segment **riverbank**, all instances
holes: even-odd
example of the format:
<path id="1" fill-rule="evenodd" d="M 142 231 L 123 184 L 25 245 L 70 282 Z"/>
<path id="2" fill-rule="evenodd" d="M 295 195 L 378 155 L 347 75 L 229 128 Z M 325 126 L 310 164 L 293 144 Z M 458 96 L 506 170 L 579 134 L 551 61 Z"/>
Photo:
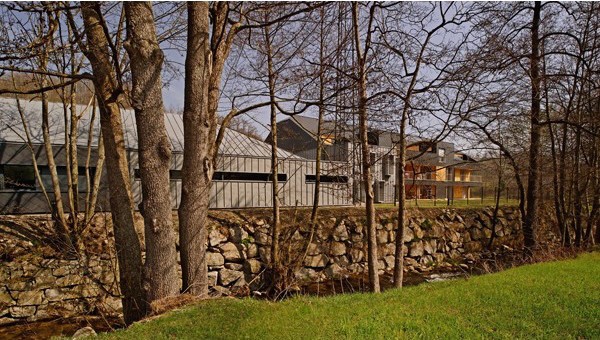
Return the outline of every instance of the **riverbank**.
<path id="1" fill-rule="evenodd" d="M 581 338 L 590 339 L 600 337 L 600 252 L 581 254 L 575 259 L 527 265 L 497 273 L 450 281 L 424 284 L 399 290 L 392 289 L 378 295 L 365 293 L 339 295 L 321 298 L 303 296 L 276 303 L 251 299 L 221 299 L 201 302 L 193 306 L 174 311 L 149 321 L 137 323 L 128 329 L 101 335 L 104 339 L 149 338 L 156 339 L 179 338 L 371 338 L 414 338 L 426 336 L 432 338 L 477 338 L 481 337 L 508 338 Z"/>

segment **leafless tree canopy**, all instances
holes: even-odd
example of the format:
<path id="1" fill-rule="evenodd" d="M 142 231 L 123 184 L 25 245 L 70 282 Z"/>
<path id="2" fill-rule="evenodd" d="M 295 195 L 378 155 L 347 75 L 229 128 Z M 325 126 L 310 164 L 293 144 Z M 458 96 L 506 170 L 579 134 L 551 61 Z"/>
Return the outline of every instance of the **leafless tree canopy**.
<path id="1" fill-rule="evenodd" d="M 126 323 L 144 317 L 154 301 L 184 292 L 202 296 L 208 292 L 206 254 L 208 199 L 219 148 L 228 127 L 262 140 L 260 131 L 270 132 L 273 217 L 269 268 L 274 291 L 285 291 L 286 266 L 280 245 L 282 230 L 279 208 L 277 121 L 301 114 L 317 118 L 316 184 L 311 220 L 313 233 L 319 209 L 321 165 L 330 136 L 323 132 L 324 122 L 333 122 L 337 134 L 346 136 L 361 163 L 351 166 L 357 191 L 364 197 L 368 239 L 368 269 L 371 291 L 380 291 L 373 182 L 370 130 L 394 133 L 398 209 L 394 280 L 397 287 L 402 285 L 406 194 L 404 173 L 414 159 L 406 151 L 413 139 L 431 145 L 450 138 L 471 157 L 479 158 L 495 170 L 493 179 L 496 203 L 504 189 L 516 192 L 523 221 L 524 250 L 529 254 L 538 247 L 540 209 L 546 205 L 553 207 L 557 223 L 554 229 L 564 246 L 586 246 L 600 241 L 600 68 L 600 6 L 593 2 L 474 3 L 466 2 L 408 2 L 304 3 L 222 2 L 200 3 L 8 2 L 0 4 L 0 96 L 14 99 L 18 107 L 35 98 L 40 104 L 39 117 L 29 117 L 20 109 L 12 118 L 31 152 L 36 178 L 53 213 L 53 243 L 73 256 L 87 256 L 82 237 L 96 208 L 102 175 L 107 179 Z M 178 215 L 183 286 L 177 286 L 177 259 L 169 192 L 170 146 L 164 123 L 163 90 L 178 82 L 184 82 L 184 102 L 180 104 L 184 125 L 182 195 Z M 135 109 L 143 196 L 141 208 L 145 226 L 145 258 L 134 225 L 134 210 L 121 115 L 122 108 Z M 48 106 L 54 102 L 63 103 L 61 141 L 66 151 L 66 176 L 59 176 Z M 52 180 L 42 184 L 35 156 L 38 147 L 43 148 Z M 32 123 L 42 126 L 39 146 L 29 132 Z M 65 185 L 69 194 L 60 193 Z"/>

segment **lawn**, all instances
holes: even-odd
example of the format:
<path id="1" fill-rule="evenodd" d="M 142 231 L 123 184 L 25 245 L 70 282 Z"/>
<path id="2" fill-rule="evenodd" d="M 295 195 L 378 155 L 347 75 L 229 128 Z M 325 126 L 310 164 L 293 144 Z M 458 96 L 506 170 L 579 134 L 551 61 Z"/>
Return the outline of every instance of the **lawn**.
<path id="1" fill-rule="evenodd" d="M 239 338 L 262 339 L 299 339 L 318 338 L 322 339 L 443 338 L 506 338 L 558 338 L 600 339 L 600 252 L 580 255 L 577 259 L 524 266 L 498 273 L 453 281 L 425 284 L 398 290 L 389 290 L 381 294 L 355 294 L 339 295 L 325 298 L 299 297 L 276 303 L 251 299 L 222 299 L 207 301 L 185 309 L 172 312 L 151 321 L 136 324 L 128 329 L 102 335 L 103 338 L 116 339 L 224 339 Z"/>

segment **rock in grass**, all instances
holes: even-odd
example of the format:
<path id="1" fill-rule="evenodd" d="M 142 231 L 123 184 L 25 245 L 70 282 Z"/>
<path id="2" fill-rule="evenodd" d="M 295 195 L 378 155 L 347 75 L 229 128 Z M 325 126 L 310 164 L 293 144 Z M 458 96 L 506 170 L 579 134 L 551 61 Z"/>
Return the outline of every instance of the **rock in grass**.
<path id="1" fill-rule="evenodd" d="M 76 331 L 72 338 L 75 339 L 79 339 L 89 337 L 97 336 L 97 334 L 93 328 L 88 326 L 89 327 L 83 327 Z"/>

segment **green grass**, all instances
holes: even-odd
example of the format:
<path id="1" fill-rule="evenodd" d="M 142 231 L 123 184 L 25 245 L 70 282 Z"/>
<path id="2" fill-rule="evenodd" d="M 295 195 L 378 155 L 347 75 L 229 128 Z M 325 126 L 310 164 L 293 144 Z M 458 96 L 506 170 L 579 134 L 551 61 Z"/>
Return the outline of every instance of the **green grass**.
<path id="1" fill-rule="evenodd" d="M 474 208 L 491 207 L 495 206 L 495 200 L 492 198 L 484 198 L 482 201 L 481 198 L 472 198 L 467 201 L 466 199 L 454 200 L 449 207 L 454 208 Z M 406 200 L 407 203 L 407 207 L 432 208 L 443 208 L 448 207 L 447 200 L 441 199 L 436 200 L 430 199 L 420 199 L 416 203 L 414 199 Z M 518 206 L 518 200 L 514 199 L 503 199 L 500 200 L 500 206 Z M 381 204 L 376 204 L 376 208 L 380 208 L 384 209 L 397 207 L 398 206 L 390 203 L 385 203 Z"/>
<path id="2" fill-rule="evenodd" d="M 224 339 L 239 338 L 262 339 L 358 339 L 421 338 L 434 339 L 491 338 L 600 339 L 600 253 L 581 254 L 577 259 L 524 266 L 498 273 L 461 280 L 420 285 L 399 290 L 390 290 L 378 295 L 368 294 L 348 294 L 324 298 L 300 297 L 277 303 L 247 299 L 223 299 L 206 301 L 186 309 L 175 311 L 151 321 L 136 324 L 128 329 L 102 335 L 103 338 L 116 339 Z"/>

